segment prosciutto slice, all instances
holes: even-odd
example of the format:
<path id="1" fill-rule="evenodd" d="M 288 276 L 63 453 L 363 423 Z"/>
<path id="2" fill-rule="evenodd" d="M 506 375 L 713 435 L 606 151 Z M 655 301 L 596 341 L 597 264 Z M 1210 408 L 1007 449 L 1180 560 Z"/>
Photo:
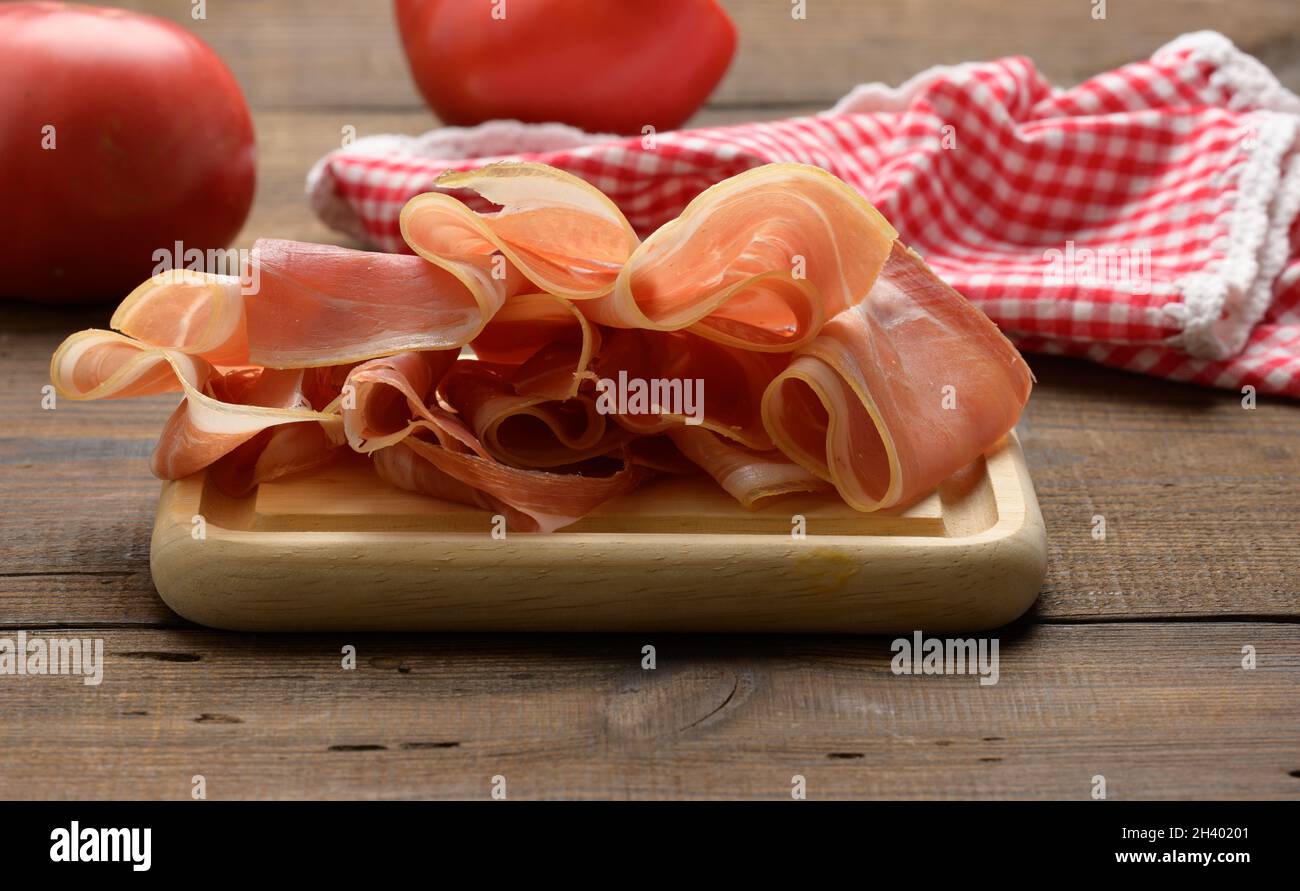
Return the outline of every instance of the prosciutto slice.
<path id="1" fill-rule="evenodd" d="M 669 435 L 682 454 L 714 478 L 721 487 L 747 508 L 756 507 L 768 499 L 793 493 L 830 490 L 830 485 L 777 450 L 756 451 L 701 428 L 681 426 L 672 430 Z"/>
<path id="2" fill-rule="evenodd" d="M 480 361 L 457 361 L 454 353 L 409 352 L 364 363 L 349 373 L 346 386 L 352 387 L 353 403 L 342 409 L 344 429 L 353 450 L 374 454 L 378 472 L 387 480 L 400 487 L 501 512 L 511 519 L 511 527 L 523 531 L 552 531 L 577 520 L 604 501 L 630 490 L 648 475 L 646 469 L 625 460 L 623 469 L 611 474 L 553 473 L 503 463 L 484 445 L 473 427 L 493 398 L 509 394 L 508 384 L 496 378 L 497 370 Z M 489 380 L 486 390 L 471 386 L 467 393 L 456 390 L 451 397 L 461 399 L 462 412 L 453 411 L 435 395 L 450 382 L 455 389 L 457 376 L 472 382 Z M 561 448 L 558 465 L 579 465 L 582 454 Z"/>
<path id="3" fill-rule="evenodd" d="M 262 432 L 288 424 L 314 423 L 335 429 L 339 423 L 336 415 L 315 410 L 303 392 L 303 371 L 251 368 L 215 378 L 203 393 L 186 386 L 186 396 L 167 422 L 152 457 L 152 468 L 155 475 L 165 479 L 181 478 L 204 468 L 224 457 Z M 266 471 L 268 476 L 279 472 Z"/>
<path id="4" fill-rule="evenodd" d="M 688 332 L 665 332 L 630 330 L 611 330 L 605 339 L 605 346 L 595 366 L 595 374 L 608 385 L 621 389 L 622 381 L 645 382 L 646 406 L 640 410 L 628 399 L 630 410 L 615 415 L 619 423 L 637 434 L 648 435 L 666 432 L 680 426 L 699 426 L 758 451 L 774 448 L 761 416 L 761 397 L 774 376 L 789 363 L 787 356 L 747 351 L 714 342 Z M 688 392 L 699 406 L 686 406 Z M 703 409 L 693 417 L 688 417 L 688 408 Z"/>
<path id="5" fill-rule="evenodd" d="M 617 451 L 632 438 L 629 434 L 599 411 L 596 400 L 589 391 L 558 398 L 527 394 L 533 385 L 526 365 L 514 370 L 480 361 L 458 363 L 441 383 L 439 395 L 466 420 L 489 454 L 506 463 L 521 467 L 556 467 L 573 464 Z"/>
<path id="6" fill-rule="evenodd" d="M 882 273 L 865 300 L 839 313 L 768 387 L 763 400 L 763 420 L 777 447 L 806 470 L 833 484 L 847 503 L 858 510 L 871 511 L 915 500 L 997 442 L 1015 424 L 1032 388 L 1032 373 L 1015 348 L 981 312 L 933 274 L 916 253 L 896 243 Z"/>
<path id="7" fill-rule="evenodd" d="M 116 310 L 110 322 L 112 328 L 139 342 L 165 347 L 180 353 L 204 357 L 210 363 L 224 365 L 245 365 L 250 361 L 242 284 L 238 277 L 180 270 L 157 274 L 135 289 Z"/>
<path id="8" fill-rule="evenodd" d="M 245 276 L 259 284 L 244 298 L 248 321 L 249 362 L 277 368 L 341 365 L 402 351 L 456 349 L 472 340 L 499 309 L 504 297 L 518 282 L 517 278 L 504 280 L 499 294 L 468 290 L 455 277 L 417 257 L 357 251 L 332 246 L 266 239 L 256 242 L 249 262 L 257 267 Z"/>
<path id="9" fill-rule="evenodd" d="M 152 463 L 155 474 L 171 480 L 205 469 L 225 492 L 241 496 L 266 481 L 315 469 L 345 452 L 367 455 L 383 483 L 504 514 L 512 529 L 550 533 L 659 474 L 698 474 L 701 485 L 719 485 L 747 508 L 788 496 L 834 490 L 851 507 L 865 512 L 903 504 L 923 495 L 996 444 L 1018 420 L 1033 379 L 1020 355 L 981 312 L 941 281 L 859 194 L 821 169 L 795 164 L 769 164 L 720 183 L 700 194 L 677 218 L 640 241 L 614 203 L 587 182 L 542 165 L 505 163 L 446 175 L 402 210 L 401 231 L 415 255 L 390 255 L 271 239 L 258 240 L 240 277 L 186 271 L 156 275 L 131 293 L 112 316 L 112 331 L 87 330 L 69 336 L 52 357 L 51 377 L 59 394 L 70 399 L 107 399 L 175 393 L 182 399 L 161 433 Z"/>
<path id="10" fill-rule="evenodd" d="M 679 217 L 656 230 L 624 264 L 611 294 L 582 307 L 590 319 L 610 326 L 666 331 L 687 329 L 704 338 L 748 350 L 777 352 L 792 350 L 815 337 L 824 321 L 861 298 L 869 289 L 888 256 L 897 231 L 858 193 L 820 168 L 793 164 L 774 164 L 755 168 L 711 187 L 690 202 Z"/>
<path id="11" fill-rule="evenodd" d="M 264 430 L 284 424 L 315 422 L 334 429 L 340 423 L 337 415 L 315 410 L 303 392 L 303 372 L 253 368 L 222 374 L 201 355 L 146 344 L 113 332 L 89 330 L 70 336 L 52 358 L 51 377 L 57 392 L 65 398 L 80 400 L 127 397 L 181 391 L 185 396 L 164 427 L 150 462 L 153 472 L 162 479 L 178 479 L 211 465 Z"/>
<path id="12" fill-rule="evenodd" d="M 521 394 L 561 399 L 576 396 L 583 381 L 595 377 L 588 369 L 601 343 L 600 332 L 584 318 L 572 302 L 547 293 L 520 295 L 509 299 L 473 343 L 472 348 L 478 358 L 501 365 L 520 366 L 514 375 L 514 385 Z"/>
<path id="13" fill-rule="evenodd" d="M 630 224 L 609 198 L 579 178 L 545 165 L 526 163 L 501 163 L 476 170 L 443 174 L 435 183 L 439 188 L 473 192 L 500 208 L 491 214 L 478 214 L 449 194 L 434 192 L 411 198 L 400 214 L 400 229 L 407 244 L 428 262 L 451 273 L 485 304 L 501 305 L 520 273 L 540 291 L 575 300 L 588 299 L 608 292 L 639 240 Z"/>
<path id="14" fill-rule="evenodd" d="M 517 468 L 475 455 L 448 450 L 413 436 L 393 448 L 413 453 L 415 458 L 407 458 L 402 451 L 397 452 L 408 469 L 419 468 L 410 480 L 389 472 L 386 478 L 400 486 L 432 494 L 445 490 L 445 483 L 437 481 L 429 489 L 431 476 L 450 477 L 474 490 L 476 503 L 506 515 L 511 528 L 526 532 L 552 532 L 576 521 L 606 501 L 631 491 L 649 476 L 648 469 L 630 462 L 610 475 L 595 475 L 582 472 L 552 472 Z M 415 459 L 423 459 L 430 467 L 426 468 Z"/>

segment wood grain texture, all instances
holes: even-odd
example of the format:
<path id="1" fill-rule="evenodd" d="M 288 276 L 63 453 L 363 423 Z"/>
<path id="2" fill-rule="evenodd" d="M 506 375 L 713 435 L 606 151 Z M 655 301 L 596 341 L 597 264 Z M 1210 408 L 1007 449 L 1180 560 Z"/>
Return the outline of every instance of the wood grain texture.
<path id="1" fill-rule="evenodd" d="M 1057 84 L 1073 84 L 1112 67 L 1148 57 L 1156 48 L 1180 34 L 1201 29 L 1218 29 L 1270 66 L 1293 90 L 1300 87 L 1300 5 L 1272 0 L 1167 0 L 1157 3 L 1108 3 L 1106 20 L 1094 20 L 1092 2 L 1024 2 L 1020 0 L 902 0 L 893 4 L 852 0 L 805 0 L 806 18 L 794 20 L 791 0 L 722 0 L 739 30 L 739 45 L 733 65 L 710 101 L 716 106 L 792 104 L 828 106 L 858 83 L 880 81 L 895 84 L 932 65 L 1027 54 Z M 149 12 L 187 27 L 213 46 L 230 66 L 254 108 L 323 107 L 415 108 L 421 105 L 402 52 L 389 2 L 378 0 L 222 0 L 208 3 L 206 20 L 193 20 L 190 3 L 180 0 L 128 0 L 114 4 Z M 491 6 L 485 0 L 480 4 L 487 19 Z"/>
<path id="2" fill-rule="evenodd" d="M 741 507 L 708 477 L 654 479 L 555 534 L 494 536 L 491 511 L 432 500 L 384 484 L 366 458 L 340 459 L 327 468 L 269 483 L 243 499 L 228 498 L 203 474 L 165 484 L 150 548 L 151 575 L 160 595 L 179 615 L 214 628 L 265 631 L 659 631 L 863 633 L 970 630 L 1000 627 L 1022 615 L 1038 595 L 1047 559 L 1044 528 L 1019 445 L 1010 437 L 908 509 L 859 514 L 832 494 L 794 496 L 752 511 Z M 804 535 L 792 537 L 792 516 L 799 515 Z"/>
<path id="3" fill-rule="evenodd" d="M 1019 428 L 1049 532 L 1049 575 L 1036 614 L 1054 619 L 1139 618 L 1236 615 L 1294 617 L 1300 609 L 1300 406 L 1286 400 L 1273 401 L 1255 410 L 1243 410 L 1240 394 L 1176 384 L 1152 378 L 1038 356 L 1027 357 L 1040 380 Z M 1092 537 L 1093 517 L 1106 517 L 1106 540 Z"/>
<path id="4" fill-rule="evenodd" d="M 187 799 L 193 775 L 202 774 L 210 798 L 487 798 L 492 776 L 505 776 L 509 798 L 743 798 L 789 800 L 793 775 L 806 777 L 809 798 L 1089 798 L 1094 775 L 1106 777 L 1108 798 L 1300 798 L 1300 688 L 1299 626 L 1291 624 L 1145 624 L 1138 625 L 1028 626 L 1000 635 L 998 684 L 982 687 L 973 675 L 894 675 L 888 639 L 634 635 L 367 636 L 363 635 L 233 635 L 194 630 L 77 632 L 104 638 L 105 671 L 98 688 L 65 676 L 0 679 L 6 718 L 0 725 L 0 797 L 133 797 Z M 1258 651 L 1257 669 L 1243 670 L 1239 650 L 1248 643 Z M 341 669 L 341 649 L 356 646 L 357 670 Z M 645 645 L 656 647 L 656 669 L 641 668 Z"/>

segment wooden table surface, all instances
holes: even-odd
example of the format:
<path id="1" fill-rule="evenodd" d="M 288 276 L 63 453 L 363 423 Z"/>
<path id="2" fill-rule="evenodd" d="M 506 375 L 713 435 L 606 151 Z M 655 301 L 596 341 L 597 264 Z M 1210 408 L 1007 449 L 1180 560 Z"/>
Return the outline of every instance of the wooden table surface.
<path id="1" fill-rule="evenodd" d="M 148 571 L 149 536 L 159 487 L 146 461 L 172 399 L 40 407 L 51 351 L 73 329 L 106 325 L 111 308 L 41 309 L 12 303 L 0 309 L 0 634 L 102 637 L 106 662 L 103 684 L 91 688 L 70 677 L 0 677 L 0 797 L 190 797 L 193 776 L 205 776 L 208 798 L 341 797 L 488 797 L 493 776 L 505 776 L 509 797 L 789 797 L 793 775 L 806 776 L 809 796 L 1088 798 L 1099 774 L 1110 798 L 1300 797 L 1300 405 L 1265 399 L 1248 412 L 1237 394 L 1158 381 L 1066 360 L 1029 356 L 1039 381 L 1019 430 L 1049 532 L 1049 569 L 1039 603 L 1024 620 L 1001 632 L 1001 681 L 983 688 L 971 677 L 893 676 L 888 638 L 616 635 L 250 635 L 208 631 L 176 618 L 156 597 Z M 1180 0 L 1145 13 L 1114 3 L 1108 23 L 1039 3 L 1012 17 L 1005 2 L 969 3 L 957 13 L 935 0 L 890 4 L 810 3 L 809 21 L 791 24 L 786 3 L 728 3 L 745 36 L 736 66 L 698 123 L 774 117 L 825 106 L 859 79 L 898 79 L 929 64 L 1011 52 L 1041 54 L 1044 69 L 1063 82 L 1149 51 L 1180 30 L 1216 26 L 1271 63 L 1296 88 L 1296 5 L 1248 2 L 1228 6 Z M 207 22 L 188 21 L 189 3 L 134 3 L 191 26 L 228 58 L 254 106 L 260 153 L 259 197 L 239 245 L 261 235 L 340 241 L 312 217 L 301 192 L 304 172 L 349 123 L 360 133 L 424 131 L 435 123 L 415 102 L 384 5 L 330 3 L 210 4 Z M 641 670 L 641 647 L 657 647 L 658 669 Z M 357 670 L 340 669 L 343 646 L 357 647 Z M 1094 515 L 1106 517 L 1106 540 L 1091 536 Z M 1243 669 L 1243 647 L 1254 648 L 1256 668 Z"/>

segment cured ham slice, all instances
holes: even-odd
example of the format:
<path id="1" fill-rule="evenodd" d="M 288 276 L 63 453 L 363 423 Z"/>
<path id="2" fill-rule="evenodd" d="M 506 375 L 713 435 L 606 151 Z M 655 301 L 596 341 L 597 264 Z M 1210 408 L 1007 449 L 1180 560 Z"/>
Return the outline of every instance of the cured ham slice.
<path id="1" fill-rule="evenodd" d="M 456 374 L 447 354 L 419 352 L 373 360 L 352 370 L 347 383 L 354 387 L 355 405 L 343 409 L 344 426 L 350 444 L 356 451 L 375 454 L 376 469 L 393 484 L 416 491 L 489 508 L 511 517 L 511 528 L 523 531 L 550 531 L 577 520 L 604 501 L 631 490 L 650 474 L 646 468 L 626 461 L 623 469 L 607 476 L 547 472 L 503 464 L 485 448 L 460 416 L 439 406 L 433 393 Z M 464 381 L 479 381 L 496 372 L 477 361 L 458 362 Z M 474 390 L 467 396 L 459 391 L 471 419 L 483 409 L 472 407 L 472 400 L 485 398 Z M 565 466 L 579 463 L 573 453 L 561 452 L 568 456 Z"/>
<path id="2" fill-rule="evenodd" d="M 281 425 L 313 422 L 331 427 L 340 424 L 337 415 L 316 411 L 303 393 L 303 370 L 247 369 L 212 379 L 209 388 L 210 395 L 186 386 L 186 397 L 173 413 L 164 428 L 151 460 L 152 471 L 161 479 L 178 479 L 207 467 L 235 450 L 262 432 Z M 263 479 L 279 473 L 263 469 Z"/>
<path id="3" fill-rule="evenodd" d="M 522 395 L 566 399 L 576 395 L 583 380 L 593 377 L 587 369 L 600 345 L 600 335 L 571 302 L 550 294 L 538 293 L 511 297 L 472 344 L 476 356 L 485 361 L 503 365 L 522 366 L 513 376 L 514 388 Z"/>
<path id="4" fill-rule="evenodd" d="M 574 176 L 534 163 L 499 163 L 475 171 L 445 174 L 435 182 L 440 188 L 469 190 L 502 207 L 497 213 L 477 213 L 448 194 L 428 193 L 408 201 L 400 216 L 402 235 L 416 253 L 454 274 L 485 303 L 505 300 L 507 275 L 492 270 L 518 270 L 538 289 L 579 302 L 589 319 L 607 326 L 662 331 L 691 330 L 705 338 L 750 350 L 789 351 L 811 339 L 827 319 L 865 294 L 884 262 L 897 232 L 868 202 L 841 181 L 820 169 L 796 164 L 773 164 L 750 170 L 704 191 L 675 219 L 639 244 L 631 225 L 607 197 Z"/>
<path id="5" fill-rule="evenodd" d="M 683 426 L 672 430 L 669 435 L 682 454 L 714 478 L 721 487 L 747 508 L 754 508 L 769 498 L 801 492 L 825 491 L 831 488 L 829 484 L 775 450 L 761 452 L 750 449 L 703 429 Z"/>
<path id="6" fill-rule="evenodd" d="M 527 365 L 515 370 L 482 362 L 463 361 L 458 363 L 442 382 L 440 396 L 467 421 L 486 450 L 497 459 L 516 466 L 542 468 L 569 465 L 618 451 L 633 437 L 598 411 L 596 401 L 588 392 L 557 398 L 525 394 L 532 380 L 525 375 L 521 384 L 515 377 L 521 372 L 528 373 Z"/>
<path id="7" fill-rule="evenodd" d="M 939 279 L 912 250 L 896 244 L 881 275 L 865 300 L 837 315 L 769 386 L 763 400 L 763 420 L 779 450 L 814 474 L 833 483 L 847 504 L 867 512 L 915 500 L 996 443 L 1017 421 L 1032 385 L 1032 375 L 1017 351 L 984 314 Z"/>
<path id="8" fill-rule="evenodd" d="M 212 364 L 288 368 L 342 365 L 402 351 L 455 349 L 470 342 L 497 312 L 502 301 L 523 281 L 517 274 L 506 277 L 499 296 L 468 291 L 456 277 L 416 257 L 359 251 L 339 247 L 272 239 L 257 240 L 241 278 L 186 271 L 170 271 L 156 275 L 129 295 L 113 316 L 112 327 L 135 340 L 206 358 Z"/>
<path id="9" fill-rule="evenodd" d="M 472 464 L 472 455 L 449 460 L 451 454 L 416 437 L 374 453 L 375 468 L 381 478 L 394 486 L 445 500 L 481 507 L 505 516 L 510 529 L 526 532 L 552 532 L 577 520 L 605 501 L 631 490 L 649 474 L 644 468 L 629 466 L 614 476 L 601 478 L 576 477 L 566 474 L 538 475 L 535 471 L 524 478 L 486 463 Z M 448 462 L 454 472 L 448 472 L 438 465 L 440 459 Z M 493 493 L 506 491 L 515 505 Z M 484 478 L 488 473 L 499 473 L 496 479 Z M 454 466 L 455 459 L 467 462 L 461 467 Z"/>
<path id="10" fill-rule="evenodd" d="M 439 188 L 471 191 L 501 208 L 498 212 L 480 215 L 449 194 L 429 193 L 410 199 L 400 214 L 401 233 L 409 246 L 430 263 L 451 273 L 484 303 L 501 304 L 509 294 L 507 271 L 519 271 L 539 290 L 577 301 L 598 296 L 608 291 L 639 240 L 630 224 L 609 198 L 581 179 L 545 165 L 526 163 L 501 163 L 470 171 L 446 173 L 435 181 Z"/>
<path id="11" fill-rule="evenodd" d="M 241 280 L 236 276 L 217 275 L 185 270 L 171 270 L 154 276 L 137 288 L 119 305 L 110 322 L 111 328 L 137 341 L 174 350 L 189 355 L 201 356 L 215 365 L 244 365 L 249 363 L 247 329 Z"/>
<path id="12" fill-rule="evenodd" d="M 675 219 L 641 242 L 612 201 L 581 179 L 537 164 L 499 164 L 439 178 L 439 191 L 410 200 L 401 214 L 402 233 L 416 255 L 397 256 L 279 240 L 259 240 L 241 277 L 182 272 L 156 275 L 130 294 L 112 317 L 113 331 L 83 331 L 68 337 L 52 358 L 51 379 L 66 399 L 104 399 L 176 393 L 182 398 L 159 438 L 152 469 L 168 480 L 207 469 L 221 490 L 239 497 L 266 481 L 313 469 L 347 452 L 365 455 L 388 484 L 504 514 L 514 530 L 553 532 L 660 473 L 707 475 L 747 508 L 778 496 L 835 490 L 854 509 L 868 511 L 910 502 L 980 456 L 1015 425 L 1033 382 L 1026 364 L 986 317 L 935 276 L 861 196 L 822 170 L 792 163 L 759 167 L 704 191 Z M 475 211 L 449 193 L 477 195 Z"/>
<path id="13" fill-rule="evenodd" d="M 767 385 L 788 362 L 786 356 L 742 350 L 716 343 L 688 332 L 664 332 L 612 329 L 605 337 L 602 352 L 594 367 L 595 375 L 611 389 L 603 402 L 613 404 L 624 381 L 642 382 L 636 388 L 645 395 L 643 407 L 635 404 L 638 393 L 629 393 L 627 410 L 616 415 L 619 424 L 640 435 L 655 435 L 683 425 L 698 425 L 756 450 L 772 449 L 772 442 L 761 421 L 761 399 Z M 683 409 L 703 409 L 690 418 Z"/>
<path id="14" fill-rule="evenodd" d="M 755 168 L 709 188 L 692 201 L 679 217 L 651 234 L 624 266 L 610 295 L 582 306 L 593 321 L 612 326 L 662 331 L 688 329 L 702 337 L 751 351 L 790 351 L 814 338 L 825 320 L 865 296 L 889 254 L 897 232 L 860 194 L 819 168 L 793 164 L 773 164 Z"/>
<path id="15" fill-rule="evenodd" d="M 339 365 L 404 351 L 456 349 L 472 340 L 491 319 L 519 278 L 502 281 L 500 293 L 468 290 L 454 276 L 416 257 L 358 251 L 337 247 L 262 238 L 255 245 L 250 260 L 257 265 L 258 289 L 246 297 L 250 363 L 279 368 Z"/>
<path id="16" fill-rule="evenodd" d="M 338 417 L 314 410 L 302 391 L 303 372 L 252 369 L 221 375 L 203 358 L 173 349 L 149 346 L 114 332 L 89 330 L 69 337 L 52 358 L 51 376 L 57 392 L 66 398 L 79 400 L 128 397 L 182 391 L 185 397 L 165 425 L 150 462 L 154 473 L 162 479 L 177 479 L 210 465 L 262 431 L 281 424 L 312 421 L 336 426 Z"/>
<path id="17" fill-rule="evenodd" d="M 204 358 L 174 349 L 154 347 L 114 332 L 91 329 L 70 335 L 56 351 L 51 360 L 51 380 L 58 394 L 64 398 L 75 400 L 115 399 L 182 391 L 198 393 L 212 373 L 212 366 Z"/>
<path id="18" fill-rule="evenodd" d="M 510 298 L 472 345 L 479 362 L 458 362 L 439 389 L 441 398 L 468 421 L 485 448 L 499 460 L 522 467 L 557 467 L 616 452 L 633 437 L 599 413 L 591 393 L 596 374 L 588 368 L 603 339 L 571 302 L 547 293 L 520 295 Z"/>
<path id="19" fill-rule="evenodd" d="M 408 352 L 373 360 L 357 366 L 349 373 L 345 386 L 351 389 L 351 403 L 341 405 L 342 421 L 348 444 L 356 451 L 364 454 L 374 452 L 402 441 L 419 429 L 431 430 L 446 442 L 449 436 L 468 448 L 477 448 L 477 443 L 461 421 L 438 407 L 433 397 L 437 386 L 457 358 L 456 351 Z"/>
<path id="20" fill-rule="evenodd" d="M 343 450 L 322 424 L 288 424 L 273 427 L 262 431 L 215 462 L 210 469 L 219 490 L 232 497 L 244 497 L 261 483 L 318 468 L 333 461 Z"/>
<path id="21" fill-rule="evenodd" d="M 454 452 L 412 436 L 393 449 L 406 449 L 425 461 L 443 476 L 451 477 L 475 490 L 477 503 L 506 515 L 511 528 L 526 532 L 551 532 L 575 522 L 606 501 L 631 491 L 651 474 L 647 468 L 628 462 L 612 475 L 598 476 L 581 473 L 561 473 L 517 468 L 471 454 Z M 447 491 L 445 481 L 434 482 L 430 491 L 427 473 L 419 472 L 411 479 L 417 485 L 405 487 L 428 492 Z M 405 481 L 389 475 L 390 481 L 403 486 Z"/>

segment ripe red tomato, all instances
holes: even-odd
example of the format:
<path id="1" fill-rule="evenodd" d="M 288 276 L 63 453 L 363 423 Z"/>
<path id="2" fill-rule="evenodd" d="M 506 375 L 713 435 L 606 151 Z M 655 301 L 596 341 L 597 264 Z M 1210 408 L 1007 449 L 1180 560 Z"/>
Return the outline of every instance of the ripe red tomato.
<path id="1" fill-rule="evenodd" d="M 0 295 L 49 302 L 121 297 L 153 272 L 155 250 L 172 250 L 175 242 L 204 251 L 228 245 L 248 214 L 254 189 L 254 139 L 249 112 L 233 75 L 208 46 L 183 28 L 156 18 L 120 10 L 55 3 L 0 4 L 0 195 L 4 201 L 0 221 Z"/>
<path id="2" fill-rule="evenodd" d="M 700 107 L 726 71 L 736 47 L 736 29 L 716 0 L 482 0 L 396 0 L 396 13 L 405 51 L 417 84 L 427 103 L 445 124 L 466 125 L 499 118 L 533 122 L 560 121 L 591 131 L 638 134 L 649 124 L 659 131 L 678 128 Z"/>

